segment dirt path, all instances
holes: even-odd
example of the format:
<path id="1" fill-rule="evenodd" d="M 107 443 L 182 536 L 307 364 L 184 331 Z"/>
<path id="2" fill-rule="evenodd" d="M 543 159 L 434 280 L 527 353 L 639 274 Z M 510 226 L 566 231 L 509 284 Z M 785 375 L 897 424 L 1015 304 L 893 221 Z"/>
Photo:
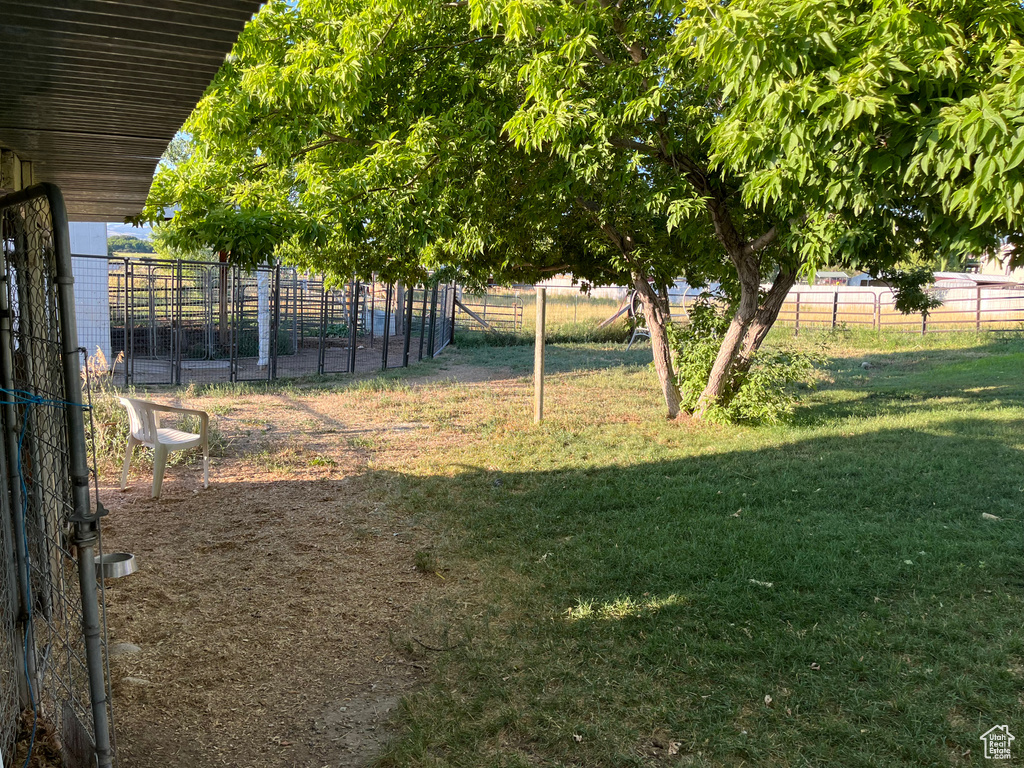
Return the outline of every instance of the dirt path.
<path id="1" fill-rule="evenodd" d="M 416 685 L 425 670 L 419 662 L 401 657 L 392 641 L 433 583 L 413 566 L 425 533 L 382 503 L 358 436 L 388 430 L 415 433 L 419 425 L 366 424 L 335 402 L 329 415 L 301 399 L 262 394 L 236 400 L 218 421 L 229 443 L 228 457 L 215 463 L 211 488 L 204 490 L 196 467 L 169 467 L 160 501 L 149 499 L 149 470 L 138 471 L 125 494 L 108 481 L 101 486 L 101 499 L 111 512 L 104 524 L 104 550 L 134 552 L 140 569 L 128 578 L 108 581 L 107 598 L 120 761 L 122 768 L 233 766 L 362 766 L 374 756 L 386 735 L 389 716 L 403 695 Z"/>

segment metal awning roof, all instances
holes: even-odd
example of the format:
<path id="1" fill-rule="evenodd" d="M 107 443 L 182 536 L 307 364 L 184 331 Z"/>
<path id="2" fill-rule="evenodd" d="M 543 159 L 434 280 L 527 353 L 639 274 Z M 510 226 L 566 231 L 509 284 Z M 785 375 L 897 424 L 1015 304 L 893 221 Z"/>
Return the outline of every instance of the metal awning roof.
<path id="1" fill-rule="evenodd" d="M 149 190 L 155 166 L 168 143 L 203 94 L 245 24 L 262 4 L 261 0 L 211 0 L 202 3 L 179 0 L 0 0 L 0 144 L 33 164 L 33 179 L 59 184 L 64 194 L 70 219 L 82 221 L 118 220 L 139 212 Z"/>

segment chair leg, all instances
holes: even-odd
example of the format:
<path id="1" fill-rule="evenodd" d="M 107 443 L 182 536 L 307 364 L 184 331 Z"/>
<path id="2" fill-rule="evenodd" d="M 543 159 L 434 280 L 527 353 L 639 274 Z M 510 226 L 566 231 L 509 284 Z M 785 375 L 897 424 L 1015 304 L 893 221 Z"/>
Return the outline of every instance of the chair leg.
<path id="1" fill-rule="evenodd" d="M 152 498 L 159 498 L 160 495 L 162 482 L 168 454 L 167 446 L 157 443 L 154 449 L 154 466 Z"/>
<path id="2" fill-rule="evenodd" d="M 134 449 L 140 442 L 134 438 L 136 437 L 130 435 L 128 439 L 127 447 L 122 469 L 121 482 L 121 490 L 126 489 L 131 460 Z"/>
<path id="3" fill-rule="evenodd" d="M 203 469 L 204 489 L 209 487 L 209 459 L 208 455 L 204 455 L 203 462 Z"/>

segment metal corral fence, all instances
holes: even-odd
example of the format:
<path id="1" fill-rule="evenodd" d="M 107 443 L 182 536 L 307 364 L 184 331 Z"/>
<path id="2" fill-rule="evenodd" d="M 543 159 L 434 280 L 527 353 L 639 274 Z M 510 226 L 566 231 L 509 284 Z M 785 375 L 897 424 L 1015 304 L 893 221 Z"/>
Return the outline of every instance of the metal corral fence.
<path id="1" fill-rule="evenodd" d="M 963 330 L 993 330 L 1024 329 L 1024 288 L 999 288 L 969 287 L 935 288 L 931 293 L 943 302 L 925 317 L 920 314 L 905 315 L 895 308 L 893 292 L 887 288 L 868 288 L 801 285 L 791 290 L 778 318 L 778 325 L 793 328 L 797 334 L 802 329 L 842 326 L 913 331 L 922 333 Z M 536 294 L 535 286 L 523 286 L 491 287 L 483 293 L 460 292 L 456 308 L 456 326 L 461 331 L 532 332 Z M 547 286 L 546 321 L 549 329 L 571 325 L 599 325 L 620 313 L 628 320 L 628 312 L 623 311 L 631 292 L 625 286 L 596 289 L 590 294 L 581 293 L 577 287 Z M 677 322 L 687 322 L 689 307 L 699 298 L 700 290 L 677 287 L 668 292 L 672 315 Z"/>
<path id="2" fill-rule="evenodd" d="M 1004 330 L 1024 328 L 1024 289 L 985 288 L 979 287 L 937 288 L 930 292 L 943 303 L 926 314 L 903 314 L 896 309 L 893 291 L 887 288 L 865 288 L 796 286 L 789 294 L 778 319 L 780 324 L 793 327 L 797 334 L 801 329 L 842 326 L 871 328 L 875 330 L 892 329 L 923 333 L 971 330 Z"/>
<path id="3" fill-rule="evenodd" d="M 228 263 L 157 259 L 93 257 L 107 274 L 110 342 L 113 380 L 126 386 L 275 380 L 279 378 L 334 373 L 361 373 L 400 367 L 439 354 L 451 341 L 453 333 L 455 287 L 448 284 L 409 286 L 352 280 L 341 284 L 281 266 L 245 271 Z"/>
<path id="4" fill-rule="evenodd" d="M 458 330 L 503 333 L 533 332 L 537 291 L 534 285 L 515 285 L 508 287 L 492 286 L 483 292 L 460 290 L 456 310 L 456 326 Z M 545 284 L 546 291 L 545 314 L 547 328 L 563 328 L 567 326 L 596 326 L 613 317 L 622 309 L 630 295 L 630 289 L 617 286 L 596 288 L 587 293 L 581 292 L 578 286 L 558 284 Z M 677 307 L 681 318 L 686 316 L 682 306 L 683 291 L 672 291 L 669 296 L 673 307 Z"/>
<path id="5" fill-rule="evenodd" d="M 114 763 L 111 700 L 105 658 L 105 615 L 93 557 L 100 555 L 99 507 L 90 511 L 89 468 L 86 443 L 66 213 L 59 189 L 43 183 L 0 199 L 3 257 L 0 267 L 0 472 L 4 486 L 0 495 L 0 712 L 0 761 L 5 765 L 43 765 L 41 754 L 57 752 L 64 767 L 110 766 Z"/>

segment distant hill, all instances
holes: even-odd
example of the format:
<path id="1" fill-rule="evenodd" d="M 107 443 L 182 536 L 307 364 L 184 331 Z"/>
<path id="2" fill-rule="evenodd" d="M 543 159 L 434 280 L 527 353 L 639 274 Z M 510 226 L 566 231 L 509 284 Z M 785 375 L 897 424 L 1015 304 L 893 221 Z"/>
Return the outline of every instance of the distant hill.
<path id="1" fill-rule="evenodd" d="M 118 253 L 155 253 L 155 249 L 152 243 L 148 240 L 129 235 L 110 235 L 107 240 L 108 246 L 108 255 L 112 256 Z"/>
<path id="2" fill-rule="evenodd" d="M 107 229 L 108 237 L 118 235 L 135 237 L 144 240 L 150 240 L 152 237 L 152 229 L 150 226 L 136 227 L 130 224 L 127 224 L 123 223 L 107 223 Z"/>

